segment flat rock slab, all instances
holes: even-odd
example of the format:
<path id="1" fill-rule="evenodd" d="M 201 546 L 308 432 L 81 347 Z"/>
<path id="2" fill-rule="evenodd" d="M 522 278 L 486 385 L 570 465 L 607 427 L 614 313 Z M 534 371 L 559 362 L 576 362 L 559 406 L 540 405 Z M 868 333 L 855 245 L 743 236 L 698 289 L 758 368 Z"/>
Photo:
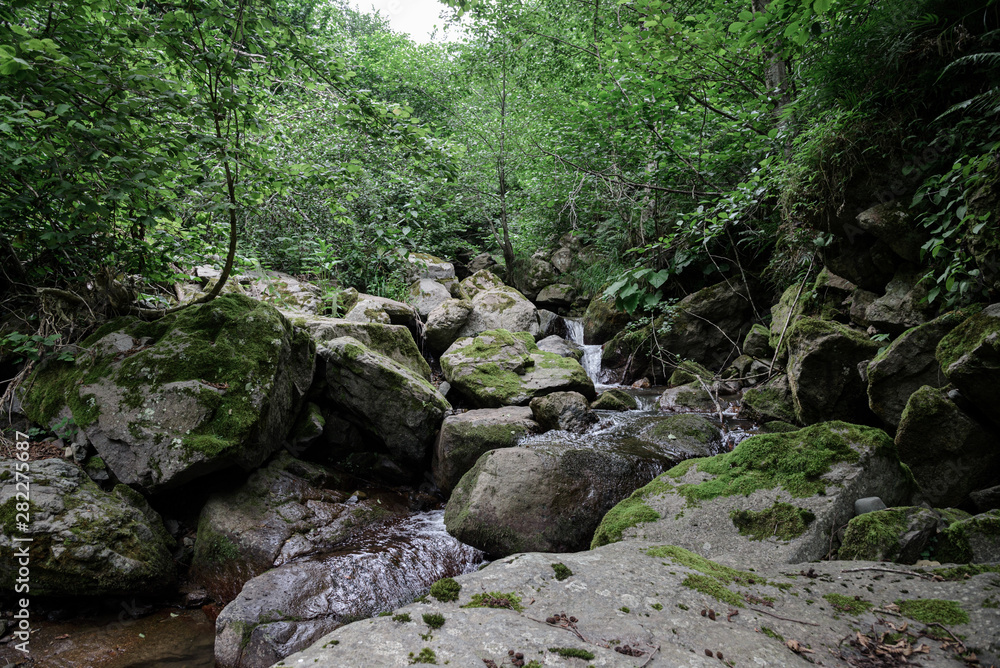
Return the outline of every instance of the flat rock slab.
<path id="1" fill-rule="evenodd" d="M 897 613 L 873 613 L 900 600 L 931 599 L 952 600 L 969 618 L 968 623 L 945 624 L 984 660 L 1000 651 L 1000 609 L 982 607 L 989 597 L 996 596 L 997 573 L 980 574 L 965 580 L 938 582 L 874 569 L 885 568 L 873 562 L 826 562 L 808 565 L 813 577 L 800 574 L 802 567 L 776 566 L 749 573 L 727 572 L 688 553 L 648 543 L 627 542 L 573 554 L 520 554 L 493 563 L 484 570 L 455 578 L 462 586 L 457 601 L 445 603 L 432 599 L 403 607 L 396 613 L 409 615 L 410 623 L 383 617 L 365 620 L 337 629 L 302 652 L 289 656 L 274 666 L 350 666 L 354 668 L 401 667 L 432 656 L 437 665 L 469 667 L 510 665 L 511 651 L 545 666 L 656 667 L 661 668 L 738 666 L 763 667 L 823 665 L 844 667 L 866 665 L 862 651 L 850 643 L 858 630 L 878 634 L 909 624 L 908 645 L 928 651 L 912 658 L 923 667 L 966 665 L 944 641 L 916 636 L 926 625 Z M 465 607 L 475 596 L 490 592 L 517 595 L 522 610 Z M 575 648 L 593 655 L 583 660 L 559 656 L 554 649 Z M 442 615 L 444 625 L 433 631 L 422 620 L 425 613 Z M 720 584 L 713 592 L 731 600 L 727 603 L 697 589 L 713 582 Z M 573 574 L 558 581 L 553 564 L 562 564 Z M 849 601 L 857 604 L 851 613 L 839 606 Z M 947 635 L 937 627 L 925 627 L 937 637 Z M 787 643 L 796 643 L 807 652 L 796 654 Z M 620 653 L 628 645 L 634 655 Z"/>

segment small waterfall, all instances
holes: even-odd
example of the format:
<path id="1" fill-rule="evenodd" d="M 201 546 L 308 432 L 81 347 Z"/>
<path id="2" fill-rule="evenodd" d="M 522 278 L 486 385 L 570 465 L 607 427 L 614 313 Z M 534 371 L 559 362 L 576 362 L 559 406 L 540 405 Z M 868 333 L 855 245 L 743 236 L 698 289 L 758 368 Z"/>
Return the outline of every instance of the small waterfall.
<path id="1" fill-rule="evenodd" d="M 589 378 L 596 384 L 601 384 L 602 368 L 602 346 L 598 345 L 584 345 L 584 327 L 582 321 L 568 318 L 564 318 L 570 340 L 579 345 L 583 348 L 584 354 L 581 363 Z"/>

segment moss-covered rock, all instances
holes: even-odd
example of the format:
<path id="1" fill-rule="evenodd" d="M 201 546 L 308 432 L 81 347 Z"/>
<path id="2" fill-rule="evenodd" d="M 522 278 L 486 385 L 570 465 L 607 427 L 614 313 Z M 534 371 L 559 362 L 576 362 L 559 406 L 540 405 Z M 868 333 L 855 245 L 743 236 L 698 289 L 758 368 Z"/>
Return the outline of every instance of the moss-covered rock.
<path id="1" fill-rule="evenodd" d="M 713 373 L 700 364 L 689 360 L 685 360 L 678 363 L 677 367 L 671 375 L 668 381 L 670 386 L 676 386 L 691 383 L 696 383 L 700 379 L 710 386 L 715 377 Z"/>
<path id="2" fill-rule="evenodd" d="M 510 406 L 501 408 L 473 410 L 446 417 L 435 445 L 432 469 L 435 483 L 443 492 L 449 492 L 466 472 L 472 468 L 481 455 L 491 450 L 515 446 L 525 435 L 539 430 L 530 408 Z"/>
<path id="3" fill-rule="evenodd" d="M 13 592 L 18 574 L 16 550 L 26 549 L 30 570 L 30 592 L 32 596 L 94 596 L 150 594 L 162 592 L 174 581 L 175 568 L 171 553 L 174 543 L 157 515 L 140 495 L 122 484 L 111 493 L 104 492 L 76 465 L 58 458 L 30 462 L 30 502 L 17 498 L 18 486 L 14 484 L 15 460 L 0 460 L 0 480 L 9 476 L 10 481 L 0 487 L 0 547 L 7 557 L 0 561 L 0 584 L 6 592 Z M 19 526 L 21 512 L 28 514 L 27 529 Z M 14 543 L 14 537 L 31 540 Z"/>
<path id="4" fill-rule="evenodd" d="M 541 333 L 540 321 L 536 307 L 518 291 L 510 287 L 502 286 L 496 288 L 480 291 L 471 299 L 471 311 L 458 333 L 459 337 L 476 336 L 489 330 L 502 329 L 512 332 L 528 332 L 536 339 Z"/>
<path id="5" fill-rule="evenodd" d="M 506 287 L 504 283 L 499 277 L 487 270 L 483 269 L 475 272 L 472 275 L 461 281 L 462 290 L 467 294 L 469 299 L 473 298 L 481 292 Z"/>
<path id="6" fill-rule="evenodd" d="M 609 341 L 625 328 L 631 320 L 631 315 L 615 308 L 614 301 L 597 295 L 589 304 L 582 320 L 584 331 L 584 343 L 588 345 L 600 345 Z"/>
<path id="7" fill-rule="evenodd" d="M 452 406 L 427 380 L 385 356 L 373 351 L 352 337 L 342 337 L 331 341 L 319 349 L 318 357 L 323 360 L 326 385 L 324 389 L 325 397 L 348 414 L 383 443 L 392 457 L 400 464 L 409 465 L 422 462 L 427 455 L 445 412 Z"/>
<path id="8" fill-rule="evenodd" d="M 909 396 L 922 386 L 942 387 L 947 381 L 935 356 L 935 351 L 940 340 L 962 321 L 964 317 L 961 313 L 948 313 L 932 321 L 908 330 L 901 335 L 887 348 L 881 351 L 867 367 L 869 405 L 871 409 L 887 426 L 894 428 L 898 426 Z"/>
<path id="9" fill-rule="evenodd" d="M 937 357 L 949 381 L 953 384 L 988 417 L 996 424 L 1000 426 L 1000 411 L 995 410 L 1000 398 L 998 391 L 1000 387 L 1000 304 L 993 304 L 967 319 L 941 340 L 937 349 Z"/>
<path id="10" fill-rule="evenodd" d="M 75 363 L 57 362 L 42 366 L 27 383 L 24 402 L 26 412 L 35 422 L 66 431 L 68 421 L 83 432 L 119 480 L 155 492 L 234 464 L 251 469 L 282 445 L 313 377 L 314 347 L 307 334 L 297 330 L 273 307 L 240 295 L 226 295 L 206 304 L 189 308 L 148 324 L 128 317 L 110 322 L 85 341 Z"/>
<path id="11" fill-rule="evenodd" d="M 554 430 L 561 430 L 576 433 L 583 433 L 598 420 L 591 413 L 588 399 L 578 392 L 554 392 L 541 397 L 536 397 L 531 400 L 529 405 L 535 420 L 543 431 Z"/>
<path id="12" fill-rule="evenodd" d="M 582 360 L 584 353 L 583 347 L 568 339 L 556 335 L 552 335 L 542 339 L 537 342 L 539 349 L 543 351 L 559 355 L 563 357 L 569 357 L 578 361 Z"/>
<path id="13" fill-rule="evenodd" d="M 868 422 L 869 412 L 865 386 L 857 368 L 861 362 L 874 358 L 880 346 L 864 334 L 837 322 L 806 317 L 798 319 L 787 334 L 789 356 L 788 367 L 788 378 L 798 422 L 807 425 L 826 420 L 853 420 L 859 422 Z"/>
<path id="14" fill-rule="evenodd" d="M 305 328 L 318 346 L 338 338 L 346 336 L 353 337 L 374 351 L 386 356 L 430 381 L 431 375 L 430 366 L 423 357 L 409 328 L 399 325 L 353 322 L 342 319 L 314 316 L 307 317 L 300 315 L 291 317 L 294 326 Z"/>
<path id="15" fill-rule="evenodd" d="M 710 392 L 704 388 L 708 386 L 696 381 L 665 390 L 658 401 L 662 410 L 683 412 L 688 411 L 704 412 L 715 410 L 716 405 Z"/>
<path id="16" fill-rule="evenodd" d="M 517 263 L 514 278 L 515 285 L 520 290 L 530 299 L 535 300 L 542 288 L 552 284 L 556 281 L 558 273 L 554 266 L 546 260 L 540 257 L 531 257 Z"/>
<path id="17" fill-rule="evenodd" d="M 994 510 L 954 522 L 942 531 L 934 557 L 942 562 L 959 563 L 991 563 L 1000 562 L 1000 510 Z"/>
<path id="18" fill-rule="evenodd" d="M 438 281 L 450 279 L 454 279 L 456 275 L 454 264 L 443 259 L 427 253 L 419 252 L 412 252 L 408 254 L 404 274 L 407 281 L 412 283 L 424 279 Z"/>
<path id="19" fill-rule="evenodd" d="M 770 343 L 770 332 L 766 326 L 759 324 L 754 324 L 743 341 L 743 353 L 754 358 L 769 359 L 773 353 Z"/>
<path id="20" fill-rule="evenodd" d="M 609 410 L 620 411 L 635 410 L 638 408 L 638 404 L 634 396 L 622 390 L 615 388 L 611 388 L 601 393 L 598 397 L 591 405 L 592 410 Z"/>
<path id="21" fill-rule="evenodd" d="M 845 560 L 886 561 L 908 564 L 915 563 L 926 549 L 942 523 L 941 514 L 923 507 L 900 507 L 866 513 L 851 519 L 845 531 L 843 541 L 838 553 L 838 559 Z"/>
<path id="22" fill-rule="evenodd" d="M 932 308 L 927 302 L 928 287 L 923 280 L 923 273 L 904 268 L 899 271 L 888 284 L 884 295 L 875 300 L 866 310 L 865 318 L 874 328 L 894 334 L 899 334 L 908 329 L 927 322 Z"/>
<path id="23" fill-rule="evenodd" d="M 910 396 L 903 413 L 895 439 L 902 460 L 909 466 L 928 501 L 935 506 L 954 507 L 964 505 L 970 492 L 995 480 L 1000 471 L 1000 451 L 997 447 L 997 436 L 964 412 L 949 398 L 947 390 L 924 385 Z"/>
<path id="24" fill-rule="evenodd" d="M 444 302 L 452 298 L 452 294 L 448 287 L 438 281 L 427 278 L 423 278 L 412 283 L 409 289 L 407 297 L 408 303 L 414 307 L 422 318 L 426 319 L 431 311 Z"/>
<path id="25" fill-rule="evenodd" d="M 487 408 L 508 405 L 525 405 L 534 397 L 561 391 L 579 392 L 589 399 L 595 398 L 594 386 L 581 365 L 575 360 L 539 350 L 531 335 L 525 332 L 514 333 L 504 330 L 491 330 L 472 338 L 462 338 L 455 342 L 441 357 L 442 370 L 448 382 L 475 406 Z"/>
<path id="26" fill-rule="evenodd" d="M 788 378 L 786 374 L 779 374 L 761 386 L 748 389 L 744 392 L 740 414 L 750 419 L 761 421 L 780 421 L 788 423 L 793 423 L 797 422 L 794 403 Z"/>
<path id="27" fill-rule="evenodd" d="M 686 547 L 727 563 L 792 563 L 820 559 L 830 548 L 830 532 L 845 524 L 853 514 L 855 499 L 874 495 L 894 503 L 910 499 L 916 488 L 906 468 L 899 463 L 892 440 L 880 430 L 837 422 L 816 425 L 795 432 L 757 435 L 741 442 L 733 451 L 707 458 L 686 460 L 636 492 L 627 503 L 632 517 L 660 516 L 628 528 L 616 512 L 609 513 L 607 522 L 618 525 L 614 532 L 603 526 L 595 533 L 594 546 L 616 538 L 639 538 Z M 754 540 L 760 519 L 769 514 L 787 528 L 780 537 L 773 531 L 761 540 Z M 792 506 L 798 521 L 786 505 Z"/>

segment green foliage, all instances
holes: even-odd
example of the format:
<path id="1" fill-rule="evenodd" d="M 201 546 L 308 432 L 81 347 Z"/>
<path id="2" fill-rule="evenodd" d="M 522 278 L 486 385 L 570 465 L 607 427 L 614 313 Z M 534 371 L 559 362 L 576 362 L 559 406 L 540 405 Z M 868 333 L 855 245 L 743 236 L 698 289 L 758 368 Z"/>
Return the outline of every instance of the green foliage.
<path id="1" fill-rule="evenodd" d="M 521 603 L 521 597 L 511 592 L 507 593 L 503 592 L 486 592 L 474 594 L 470 602 L 462 606 L 464 608 L 488 608 L 509 609 L 520 612 L 524 609 Z"/>
<path id="2" fill-rule="evenodd" d="M 548 649 L 548 651 L 566 658 L 578 658 L 586 660 L 590 660 L 595 658 L 595 654 L 587 650 L 577 648 L 563 647 L 553 647 Z"/>
<path id="3" fill-rule="evenodd" d="M 27 335 L 13 331 L 0 339 L 0 354 L 12 354 L 14 363 L 19 363 L 27 360 L 38 361 L 50 350 L 54 351 L 62 335 L 54 334 L 48 336 L 34 335 Z M 76 356 L 64 347 L 55 352 L 53 356 L 56 361 L 73 362 Z"/>
<path id="4" fill-rule="evenodd" d="M 573 572 L 570 568 L 561 563 L 557 563 L 551 565 L 555 573 L 556 578 L 558 581 L 562 581 L 572 576 Z"/>
<path id="5" fill-rule="evenodd" d="M 969 624 L 969 614 L 955 601 L 935 599 L 915 599 L 913 600 L 900 600 L 896 601 L 901 613 L 905 616 L 925 624 L 938 623 L 948 625 Z"/>
<path id="6" fill-rule="evenodd" d="M 458 596 L 462 586 L 452 578 L 444 578 L 433 583 L 430 589 L 430 595 L 442 602 L 458 601 Z"/>
<path id="7" fill-rule="evenodd" d="M 436 613 L 426 613 L 422 615 L 423 622 L 431 629 L 437 629 L 442 627 L 445 623 L 445 619 L 443 615 Z"/>

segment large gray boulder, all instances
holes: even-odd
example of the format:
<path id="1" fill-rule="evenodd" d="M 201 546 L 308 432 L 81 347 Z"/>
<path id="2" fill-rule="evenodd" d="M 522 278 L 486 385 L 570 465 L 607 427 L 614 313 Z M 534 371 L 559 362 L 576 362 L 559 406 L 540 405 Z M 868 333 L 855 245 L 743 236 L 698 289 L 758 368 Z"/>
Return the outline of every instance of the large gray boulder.
<path id="1" fill-rule="evenodd" d="M 483 269 L 476 272 L 461 281 L 461 287 L 465 294 L 471 299 L 481 292 L 507 287 L 499 277 L 487 270 Z"/>
<path id="2" fill-rule="evenodd" d="M 473 308 L 470 300 L 450 299 L 443 302 L 428 314 L 424 332 L 425 342 L 429 349 L 436 354 L 442 353 L 455 342 L 466 323 Z"/>
<path id="3" fill-rule="evenodd" d="M 282 272 L 263 270 L 245 272 L 238 277 L 240 283 L 246 283 L 243 290 L 251 297 L 271 304 L 280 310 L 289 308 L 312 314 L 320 314 L 333 305 L 324 301 L 323 291 L 317 286 Z"/>
<path id="4" fill-rule="evenodd" d="M 426 253 L 412 252 L 407 257 L 405 272 L 407 281 L 411 283 L 424 279 L 428 279 L 436 281 L 452 279 L 456 277 L 455 267 L 452 263 L 435 256 Z"/>
<path id="5" fill-rule="evenodd" d="M 442 371 L 450 384 L 475 406 L 485 408 L 509 405 L 526 405 L 532 398 L 558 391 L 576 391 L 592 400 L 596 395 L 593 383 L 587 376 L 582 366 L 576 360 L 541 351 L 529 333 L 522 332 L 514 333 L 504 330 L 490 330 L 472 338 L 460 338 L 441 357 Z"/>
<path id="6" fill-rule="evenodd" d="M 458 334 L 459 337 L 475 336 L 483 332 L 496 329 L 503 329 L 513 332 L 528 332 L 536 339 L 541 332 L 537 308 L 519 292 L 511 288 L 503 286 L 478 292 L 471 300 L 472 310 Z"/>
<path id="7" fill-rule="evenodd" d="M 534 301 L 540 306 L 557 310 L 566 308 L 572 305 L 577 298 L 577 294 L 576 290 L 573 286 L 561 283 L 546 286 L 539 291 Z"/>
<path id="8" fill-rule="evenodd" d="M 421 354 L 410 330 L 401 325 L 361 322 L 353 322 L 342 319 L 285 312 L 294 326 L 303 328 L 308 332 L 318 347 L 332 340 L 346 336 L 353 337 L 371 349 L 390 358 L 413 371 L 426 379 L 430 380 L 431 376 L 430 366 Z"/>
<path id="9" fill-rule="evenodd" d="M 6 556 L 0 562 L 0 586 L 9 594 L 19 591 L 24 596 L 106 596 L 162 593 L 175 579 L 175 567 L 171 552 L 174 541 L 165 530 L 160 518 L 137 492 L 121 484 L 110 493 L 103 492 L 76 464 L 60 459 L 31 461 L 27 473 L 16 459 L 1 459 L 0 465 L 0 514 L 0 547 Z M 19 573 L 19 566 L 26 566 L 30 574 Z"/>
<path id="10" fill-rule="evenodd" d="M 958 563 L 991 564 L 1000 563 L 1000 510 L 994 510 L 952 522 L 942 533 L 935 557 L 946 561 Z"/>
<path id="11" fill-rule="evenodd" d="M 749 329 L 753 311 L 746 284 L 724 282 L 700 290 L 686 297 L 676 305 L 673 320 L 668 333 L 657 337 L 662 348 L 682 359 L 694 360 L 712 370 L 721 370 L 726 363 L 739 356 L 738 344 L 733 344 L 743 340 Z"/>
<path id="12" fill-rule="evenodd" d="M 415 307 L 422 318 L 426 319 L 431 312 L 444 302 L 452 298 L 450 290 L 444 285 L 436 280 L 424 278 L 414 282 L 409 289 L 408 302 Z"/>
<path id="13" fill-rule="evenodd" d="M 537 344 L 539 349 L 545 352 L 557 354 L 563 357 L 569 357 L 581 362 L 584 352 L 583 347 L 568 339 L 556 335 L 552 335 L 538 341 Z"/>
<path id="14" fill-rule="evenodd" d="M 631 315 L 615 308 L 614 300 L 607 299 L 602 296 L 597 296 L 590 302 L 583 317 L 584 337 L 585 344 L 592 345 L 604 344 L 614 338 L 631 320 Z"/>
<path id="15" fill-rule="evenodd" d="M 598 419 L 590 413 L 590 403 L 587 398 L 577 392 L 555 392 L 544 396 L 533 398 L 529 405 L 535 420 L 543 431 L 558 430 L 580 433 L 587 431 Z"/>
<path id="16" fill-rule="evenodd" d="M 484 454 L 456 485 L 446 507 L 445 520 L 449 533 L 465 543 L 481 549 L 496 558 L 523 551 L 556 551 L 585 549 L 601 518 L 616 503 L 650 480 L 676 459 L 650 445 L 608 447 L 566 440 L 533 443 L 529 446 L 494 450 Z"/>
<path id="17" fill-rule="evenodd" d="M 342 337 L 329 342 L 318 350 L 317 357 L 325 362 L 323 372 L 327 383 L 324 389 L 325 397 L 343 410 L 384 443 L 390 454 L 398 463 L 411 465 L 422 462 L 429 450 L 445 412 L 452 406 L 427 380 L 387 357 L 371 350 L 352 337 Z"/>
<path id="18" fill-rule="evenodd" d="M 356 302 L 343 318 L 352 322 L 401 325 L 415 329 L 420 319 L 417 310 L 411 305 L 386 298 L 365 294 L 359 294 Z"/>
<path id="19" fill-rule="evenodd" d="M 340 546 L 335 552 L 306 558 L 277 567 L 249 581 L 237 598 L 224 608 L 216 622 L 215 656 L 218 668 L 266 668 L 294 652 L 304 649 L 324 635 L 344 624 L 393 609 L 424 593 L 435 581 L 467 572 L 481 562 L 482 554 L 445 534 L 440 510 L 380 525 L 364 537 Z"/>
<path id="20" fill-rule="evenodd" d="M 937 357 L 949 381 L 953 384 L 988 417 L 996 424 L 1000 426 L 1000 413 L 997 409 L 1000 383 L 1000 303 L 988 306 L 978 314 L 969 318 L 941 340 L 937 350 Z"/>
<path id="21" fill-rule="evenodd" d="M 904 410 L 895 439 L 902 461 L 910 467 L 927 500 L 935 506 L 956 507 L 964 504 L 969 493 L 996 480 L 1000 475 L 1000 438 L 964 412 L 950 399 L 946 390 L 924 385 L 911 395 Z"/>
<path id="22" fill-rule="evenodd" d="M 602 521 L 593 539 L 596 546 L 627 538 L 669 543 L 730 565 L 753 564 L 757 567 L 822 559 L 831 550 L 831 536 L 853 516 L 855 500 L 876 495 L 890 505 L 908 504 L 917 487 L 897 456 L 892 440 L 882 431 L 840 422 L 822 423 L 794 432 L 756 435 L 739 443 L 733 451 L 708 458 L 687 460 L 665 473 L 614 508 Z"/>
<path id="23" fill-rule="evenodd" d="M 555 282 L 558 273 L 553 265 L 541 257 L 534 256 L 518 264 L 515 276 L 515 285 L 530 299 L 534 300 L 542 288 Z"/>
<path id="24" fill-rule="evenodd" d="M 359 499 L 341 488 L 347 482 L 339 475 L 321 466 L 295 459 L 286 453 L 280 453 L 266 466 L 254 472 L 243 485 L 232 491 L 213 494 L 201 511 L 191 570 L 191 577 L 201 583 L 216 600 L 227 602 L 234 599 L 247 581 L 273 568 L 311 554 L 336 547 L 371 525 L 407 511 L 387 499 Z"/>
<path id="25" fill-rule="evenodd" d="M 534 421 L 531 409 L 527 407 L 507 406 L 502 408 L 474 410 L 447 416 L 442 425 L 434 450 L 432 469 L 435 484 L 444 492 L 450 492 L 462 476 L 473 467 L 479 457 L 490 450 L 513 447 L 526 435 L 539 431 L 539 425 Z"/>
<path id="26" fill-rule="evenodd" d="M 788 378 L 798 422 L 809 424 L 827 420 L 865 420 L 868 409 L 865 385 L 858 371 L 858 364 L 871 359 L 878 353 L 879 345 L 865 335 L 837 322 L 804 317 L 798 320 L 788 333 Z"/>
<path id="27" fill-rule="evenodd" d="M 837 558 L 843 560 L 888 561 L 913 565 L 929 547 L 940 529 L 947 527 L 949 523 L 940 512 L 919 506 L 907 506 L 865 513 L 851 519 L 846 528 Z"/>
<path id="28" fill-rule="evenodd" d="M 885 294 L 877 299 L 866 309 L 865 318 L 869 324 L 881 330 L 895 334 L 901 333 L 907 329 L 927 322 L 930 309 L 926 302 L 928 287 L 922 282 L 923 276 L 920 272 L 906 271 L 899 271 L 887 285 Z"/>
<path id="29" fill-rule="evenodd" d="M 763 422 L 776 420 L 795 424 L 798 420 L 791 389 L 787 374 L 781 373 L 760 386 L 747 389 L 744 393 L 740 411 L 741 416 Z"/>
<path id="30" fill-rule="evenodd" d="M 879 353 L 867 368 L 869 407 L 889 427 L 896 428 L 910 395 L 922 386 L 941 387 L 948 383 L 935 356 L 937 346 L 941 339 L 962 321 L 962 317 L 955 313 L 949 313 L 925 324 L 909 330 L 899 337 L 887 348 Z"/>
<path id="31" fill-rule="evenodd" d="M 1000 651 L 1000 611 L 996 607 L 995 573 L 973 574 L 967 579 L 937 568 L 947 579 L 910 578 L 886 574 L 876 562 L 820 562 L 793 568 L 746 563 L 738 571 L 675 546 L 627 542 L 575 554 L 524 554 L 491 563 L 485 569 L 455 578 L 461 589 L 455 602 L 415 602 L 396 611 L 417 623 L 401 623 L 391 616 L 360 621 L 338 629 L 282 662 L 284 666 L 349 666 L 353 668 L 396 668 L 418 660 L 456 667 L 528 665 L 627 668 L 719 668 L 726 666 L 809 668 L 819 662 L 831 668 L 887 665 L 894 653 L 914 653 L 914 663 L 945 668 L 962 668 L 965 664 L 948 635 L 920 612 L 931 608 L 948 615 L 946 626 L 987 666 Z M 445 625 L 435 632 L 419 622 L 423 614 L 440 615 Z M 873 611 L 895 605 L 902 611 L 893 616 Z M 889 636 L 905 625 L 913 635 L 905 635 Z"/>
<path id="32" fill-rule="evenodd" d="M 59 431 L 74 427 L 91 443 L 119 481 L 156 493 L 235 464 L 251 470 L 282 446 L 314 374 L 314 346 L 307 334 L 294 328 L 275 308 L 241 295 L 224 295 L 209 303 L 189 308 L 149 324 L 128 317 L 111 322 L 85 341 L 75 363 L 57 362 L 41 367 L 28 381 L 23 405 L 29 418 Z"/>

